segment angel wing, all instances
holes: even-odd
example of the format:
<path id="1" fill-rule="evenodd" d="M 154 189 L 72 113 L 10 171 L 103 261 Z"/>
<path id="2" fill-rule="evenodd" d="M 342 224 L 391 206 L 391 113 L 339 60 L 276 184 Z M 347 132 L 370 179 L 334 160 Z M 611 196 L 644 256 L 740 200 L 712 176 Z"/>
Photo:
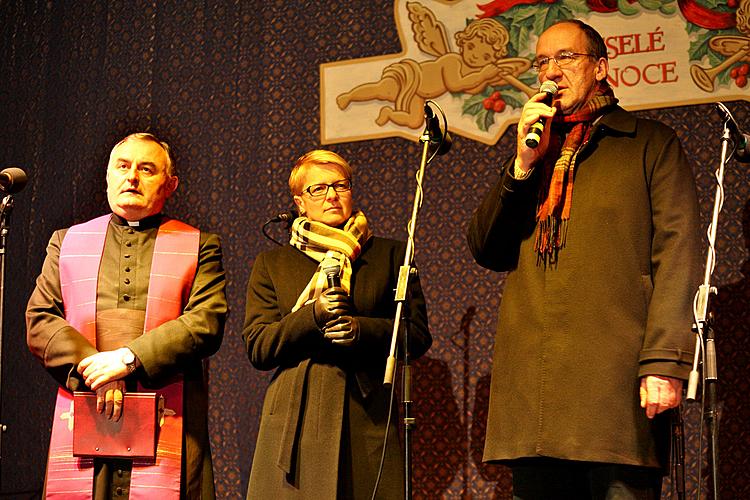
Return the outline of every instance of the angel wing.
<path id="1" fill-rule="evenodd" d="M 437 20 L 433 12 L 418 2 L 407 2 L 406 6 L 409 13 L 408 16 L 412 23 L 412 27 L 414 38 L 419 48 L 426 53 L 436 57 L 439 57 L 450 52 L 446 30 L 443 24 Z"/>

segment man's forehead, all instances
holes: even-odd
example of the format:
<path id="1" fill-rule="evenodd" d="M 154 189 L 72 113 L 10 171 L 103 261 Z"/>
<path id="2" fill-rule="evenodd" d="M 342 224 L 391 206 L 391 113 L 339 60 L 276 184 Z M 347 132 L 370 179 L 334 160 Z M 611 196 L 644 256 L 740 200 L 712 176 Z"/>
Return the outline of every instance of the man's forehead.
<path id="1" fill-rule="evenodd" d="M 540 55 L 540 50 L 551 51 L 554 53 L 567 50 L 569 51 L 578 52 L 586 50 L 587 41 L 584 32 L 576 25 L 572 23 L 562 23 L 551 27 L 540 35 L 536 48 L 537 55 Z"/>
<path id="2" fill-rule="evenodd" d="M 142 157 L 146 156 L 153 161 L 166 161 L 167 154 L 161 145 L 153 141 L 137 138 L 129 138 L 118 144 L 113 148 L 110 156 L 112 159 L 116 158 L 131 159 L 127 157 L 135 155 Z"/>

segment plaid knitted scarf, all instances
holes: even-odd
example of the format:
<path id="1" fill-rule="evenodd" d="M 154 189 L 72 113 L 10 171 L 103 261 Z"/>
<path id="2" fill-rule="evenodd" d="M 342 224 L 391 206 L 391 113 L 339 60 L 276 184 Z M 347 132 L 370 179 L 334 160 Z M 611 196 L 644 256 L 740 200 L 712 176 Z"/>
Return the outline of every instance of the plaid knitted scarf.
<path id="1" fill-rule="evenodd" d="M 558 251 L 565 246 L 571 207 L 577 155 L 589 138 L 593 121 L 618 102 L 610 86 L 605 82 L 600 82 L 595 95 L 578 112 L 568 115 L 558 114 L 554 117 L 548 152 L 545 156 L 543 180 L 540 186 L 537 216 L 537 232 L 535 242 L 535 249 L 539 260 L 547 264 L 556 264 Z"/>
<path id="2" fill-rule="evenodd" d="M 351 262 L 357 259 L 361 252 L 362 248 L 372 235 L 368 226 L 367 219 L 362 211 L 355 211 L 341 230 L 322 223 L 313 221 L 305 217 L 300 217 L 295 220 L 292 226 L 290 244 L 311 258 L 320 263 L 310 281 L 299 297 L 292 311 L 295 311 L 307 304 L 312 302 L 328 287 L 326 274 L 323 269 L 336 265 L 340 266 L 340 275 L 341 285 L 348 294 L 350 290 L 352 267 Z"/>

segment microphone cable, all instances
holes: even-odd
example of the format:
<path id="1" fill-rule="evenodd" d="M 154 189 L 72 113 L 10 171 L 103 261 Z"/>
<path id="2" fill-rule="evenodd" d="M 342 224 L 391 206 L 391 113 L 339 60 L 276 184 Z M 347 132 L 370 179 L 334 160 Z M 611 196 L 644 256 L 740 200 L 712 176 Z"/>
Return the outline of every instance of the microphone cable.
<path id="1" fill-rule="evenodd" d="M 289 230 L 291 226 L 294 221 L 298 216 L 298 212 L 293 208 L 292 210 L 278 214 L 278 215 L 268 220 L 263 224 L 261 229 L 264 236 L 279 246 L 285 245 L 271 236 L 268 231 L 268 228 L 270 224 L 278 222 L 286 222 L 286 229 Z"/>

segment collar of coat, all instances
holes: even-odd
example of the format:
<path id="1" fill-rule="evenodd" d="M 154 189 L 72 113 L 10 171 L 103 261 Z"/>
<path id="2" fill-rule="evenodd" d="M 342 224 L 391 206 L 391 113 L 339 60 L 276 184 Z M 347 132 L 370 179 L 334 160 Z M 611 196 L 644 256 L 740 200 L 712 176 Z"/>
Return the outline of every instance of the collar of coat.
<path id="1" fill-rule="evenodd" d="M 597 132 L 599 128 L 606 128 L 624 134 L 630 135 L 635 133 L 636 129 L 637 118 L 631 113 L 625 110 L 619 106 L 615 106 L 612 111 L 601 116 L 601 118 L 595 122 L 592 135 Z"/>

